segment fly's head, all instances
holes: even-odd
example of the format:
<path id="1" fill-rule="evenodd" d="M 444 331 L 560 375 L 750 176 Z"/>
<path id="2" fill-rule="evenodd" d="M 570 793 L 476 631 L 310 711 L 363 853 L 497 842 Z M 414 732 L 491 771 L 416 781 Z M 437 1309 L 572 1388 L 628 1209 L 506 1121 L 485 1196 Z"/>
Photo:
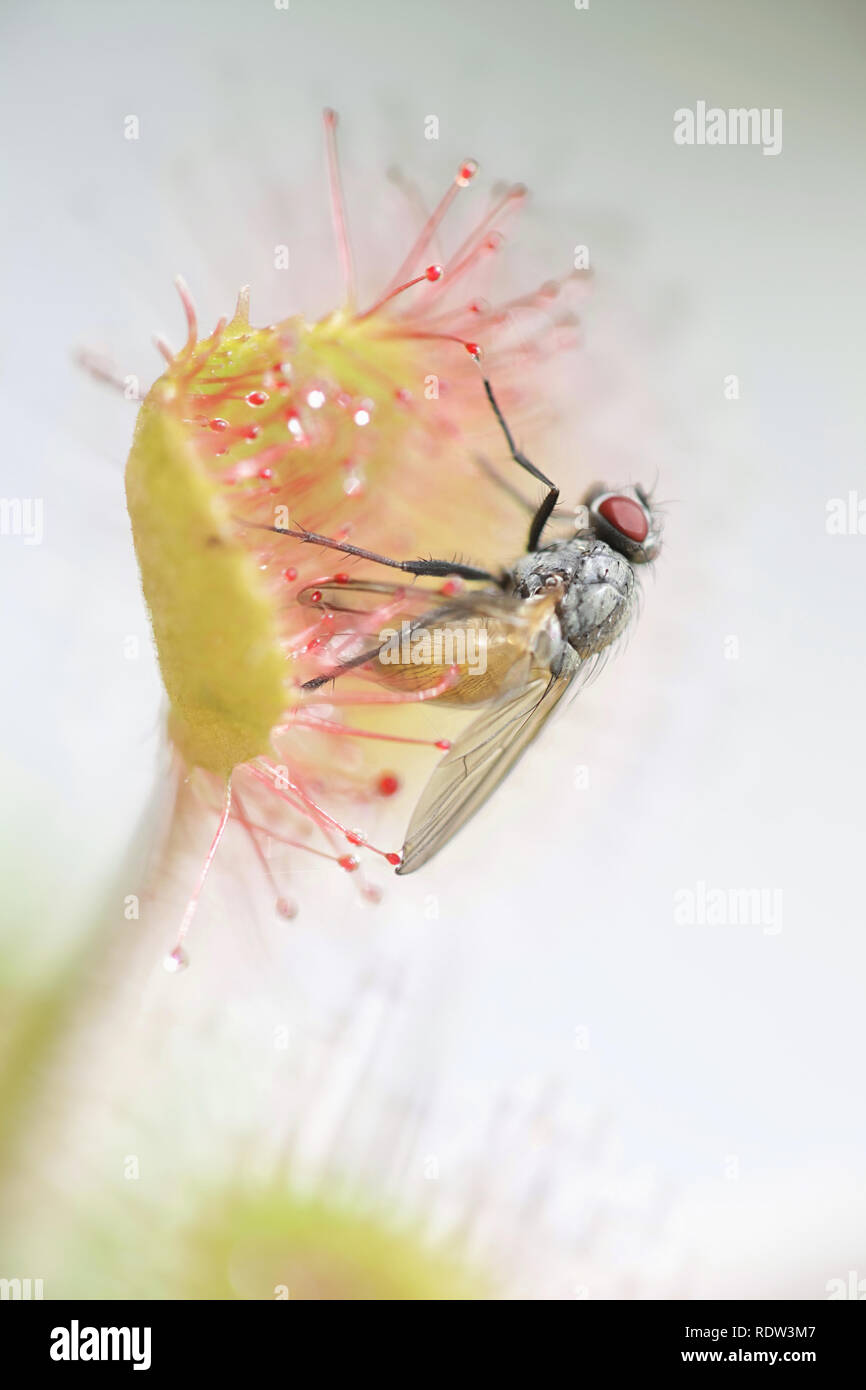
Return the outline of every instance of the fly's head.
<path id="1" fill-rule="evenodd" d="M 653 511 L 650 495 L 637 485 L 614 490 L 596 483 L 584 497 L 578 534 L 589 532 L 625 558 L 633 565 L 652 562 L 658 555 L 661 545 L 661 527 L 659 515 Z"/>
<path id="2" fill-rule="evenodd" d="M 636 485 L 617 490 L 597 484 L 588 491 L 576 518 L 575 534 L 569 539 L 557 539 L 521 557 L 507 572 L 513 594 L 536 603 L 547 596 L 553 600 L 561 636 L 583 660 L 601 651 L 622 633 L 636 611 L 637 584 L 635 566 L 652 562 L 660 550 L 662 526 L 648 494 Z"/>

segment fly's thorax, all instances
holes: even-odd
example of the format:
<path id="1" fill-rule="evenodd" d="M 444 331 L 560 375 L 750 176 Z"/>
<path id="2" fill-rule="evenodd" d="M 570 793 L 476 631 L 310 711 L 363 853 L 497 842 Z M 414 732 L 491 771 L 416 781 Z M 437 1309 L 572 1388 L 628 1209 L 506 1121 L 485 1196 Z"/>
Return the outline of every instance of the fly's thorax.
<path id="1" fill-rule="evenodd" d="M 514 593 L 523 598 L 532 599 L 547 590 L 560 589 L 556 610 L 563 636 L 580 657 L 587 657 L 603 649 L 621 633 L 631 617 L 635 600 L 635 579 L 632 566 L 624 557 L 603 542 L 591 537 L 578 537 L 567 541 L 557 542 L 518 560 L 509 572 Z"/>

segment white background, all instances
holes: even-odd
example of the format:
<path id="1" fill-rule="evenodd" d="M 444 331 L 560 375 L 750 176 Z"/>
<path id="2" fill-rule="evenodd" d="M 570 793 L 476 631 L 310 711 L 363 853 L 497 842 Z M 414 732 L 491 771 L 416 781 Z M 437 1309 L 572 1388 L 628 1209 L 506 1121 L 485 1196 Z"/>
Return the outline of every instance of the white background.
<path id="1" fill-rule="evenodd" d="M 148 652 L 137 665 L 117 659 L 125 634 L 147 634 L 122 500 L 132 410 L 74 369 L 76 346 L 104 348 L 146 383 L 158 370 L 150 333 L 182 331 L 170 281 L 182 269 L 207 324 L 231 306 L 238 284 L 252 282 L 254 319 L 333 308 L 339 288 L 331 247 L 318 111 L 338 106 L 358 259 L 376 284 L 388 218 L 384 170 L 400 163 L 432 201 L 464 155 L 477 156 L 485 176 L 525 180 L 534 197 L 507 254 L 522 288 L 568 266 L 575 243 L 589 244 L 600 289 L 587 323 L 587 354 L 603 380 L 596 411 L 549 447 L 574 495 L 607 462 L 657 486 L 666 507 L 666 543 L 632 640 L 440 862 L 389 890 L 378 916 L 313 896 L 285 969 L 305 960 L 314 1003 L 334 983 L 322 962 L 397 955 L 423 983 L 400 1067 L 404 1090 L 436 1083 L 443 1107 L 427 1145 L 448 1153 L 463 1106 L 476 1116 L 555 1081 L 552 1110 L 604 1117 L 614 1134 L 598 1165 L 669 1194 L 659 1232 L 636 1241 L 626 1199 L 623 1244 L 597 1255 L 595 1293 L 636 1262 L 650 1290 L 679 1292 L 824 1297 L 827 1280 L 866 1270 L 863 1087 L 863 606 L 866 535 L 827 535 L 827 500 L 866 487 L 863 460 L 863 9 L 855 3 L 603 3 L 578 13 L 567 1 L 357 5 L 293 0 L 287 13 L 259 4 L 17 6 L 3 16 L 3 307 L 0 378 L 3 495 L 45 498 L 45 544 L 0 541 L 4 580 L 4 878 L 16 953 L 31 964 L 82 937 L 147 805 L 156 768 L 160 686 Z M 169 1011 L 187 1084 L 219 1069 L 219 1029 L 200 1053 L 200 1016 L 284 1008 L 283 967 L 236 942 L 216 928 L 210 966 L 149 984 L 137 1029 Z M 672 112 L 696 103 L 783 108 L 783 149 L 676 147 Z M 781 893 L 783 927 L 676 925 L 673 895 L 698 884 Z M 567 1190 L 551 1138 L 526 1151 L 529 1176 Z M 279 276 L 271 259 L 277 240 L 319 275 Z M 502 1166 L 495 1141 L 479 1141 L 491 1174 Z M 122 139 L 126 114 L 141 117 L 140 141 Z M 439 142 L 423 139 L 427 114 L 439 116 Z M 740 400 L 724 399 L 727 375 L 739 377 Z M 439 920 L 424 918 L 428 894 L 439 897 Z M 142 985 L 134 970 L 124 994 L 138 1001 Z M 588 789 L 573 787 L 579 765 L 589 767 Z"/>

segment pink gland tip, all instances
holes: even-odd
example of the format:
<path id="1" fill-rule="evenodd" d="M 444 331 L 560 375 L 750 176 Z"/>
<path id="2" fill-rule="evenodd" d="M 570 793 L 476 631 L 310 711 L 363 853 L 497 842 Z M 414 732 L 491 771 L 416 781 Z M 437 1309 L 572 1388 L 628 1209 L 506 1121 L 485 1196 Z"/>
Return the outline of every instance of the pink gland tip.
<path id="1" fill-rule="evenodd" d="M 455 181 L 459 187 L 464 187 L 468 185 L 478 172 L 478 163 L 473 159 L 468 159 L 461 165 L 455 178 Z"/>

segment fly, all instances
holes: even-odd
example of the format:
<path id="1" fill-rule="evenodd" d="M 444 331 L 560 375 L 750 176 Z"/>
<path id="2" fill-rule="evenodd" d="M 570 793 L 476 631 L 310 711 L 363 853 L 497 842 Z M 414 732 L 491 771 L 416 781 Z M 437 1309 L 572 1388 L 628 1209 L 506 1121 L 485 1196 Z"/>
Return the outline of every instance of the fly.
<path id="1" fill-rule="evenodd" d="M 515 463 L 548 489 L 531 519 L 525 553 L 497 573 L 450 560 L 398 560 L 300 528 L 270 526 L 266 529 L 419 577 L 459 578 L 475 586 L 439 601 L 430 591 L 341 575 L 302 590 L 299 601 L 331 613 L 344 612 L 375 619 L 388 611 L 402 614 L 402 641 L 382 641 L 301 686 L 311 692 L 348 671 L 369 666 L 384 687 L 423 698 L 425 692 L 447 706 L 482 709 L 436 766 L 413 811 L 396 873 L 409 874 L 431 859 L 487 800 L 540 731 L 569 688 L 583 680 L 634 617 L 637 601 L 636 567 L 654 561 L 660 550 L 660 526 L 649 495 L 637 485 L 616 490 L 594 485 L 585 496 L 572 536 L 544 543 L 543 538 L 561 490 L 517 448 L 486 376 L 484 388 Z"/>

